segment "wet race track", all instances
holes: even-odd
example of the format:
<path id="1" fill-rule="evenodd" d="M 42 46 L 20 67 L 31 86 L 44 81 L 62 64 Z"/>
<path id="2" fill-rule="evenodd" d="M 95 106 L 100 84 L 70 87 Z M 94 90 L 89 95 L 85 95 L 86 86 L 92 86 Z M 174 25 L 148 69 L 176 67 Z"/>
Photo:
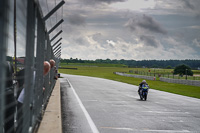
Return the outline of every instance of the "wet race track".
<path id="1" fill-rule="evenodd" d="M 133 85 L 128 84 L 105 79 L 81 76 L 68 75 L 62 74 L 61 83 L 62 109 L 63 131 L 65 133 L 180 133 L 200 133 L 200 99 L 192 98 L 150 89 L 148 96 L 147 101 L 140 101 L 137 93 L 138 87 Z"/>

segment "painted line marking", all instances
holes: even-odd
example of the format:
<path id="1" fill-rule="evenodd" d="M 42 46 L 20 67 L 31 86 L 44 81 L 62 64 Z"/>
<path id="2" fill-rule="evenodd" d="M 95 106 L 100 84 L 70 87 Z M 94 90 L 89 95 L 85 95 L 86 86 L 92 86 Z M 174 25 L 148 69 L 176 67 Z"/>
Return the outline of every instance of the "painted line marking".
<path id="1" fill-rule="evenodd" d="M 167 113 L 165 114 L 169 113 L 176 114 L 174 113 L 182 114 L 180 113 L 185 114 L 191 114 L 189 112 L 185 112 L 173 111 L 143 111 L 141 112 L 151 113 L 155 113 L 162 114 Z"/>
<path id="2" fill-rule="evenodd" d="M 186 132 L 184 133 L 189 133 L 191 131 L 185 130 L 142 130 L 145 131 L 149 132 L 147 131 L 152 132 L 164 132 L 175 133 L 180 132 L 181 133 Z"/>
<path id="3" fill-rule="evenodd" d="M 172 133 L 175 132 L 173 133 L 182 132 L 188 133 L 191 131 L 185 130 L 158 130 L 144 129 L 139 129 L 127 128 L 113 127 L 102 127 L 100 128 L 109 129 L 120 130 L 133 131 L 140 131 L 141 133 L 141 131 L 145 132 L 143 131 L 148 132 L 168 132 Z"/>
<path id="4" fill-rule="evenodd" d="M 75 90 L 67 78 L 68 83 L 70 84 L 70 88 L 71 88 L 79 104 L 86 118 L 91 129 L 93 133 L 99 133 L 99 132 L 96 126 L 91 118 L 89 114 L 85 108 L 83 104 L 77 94 Z"/>

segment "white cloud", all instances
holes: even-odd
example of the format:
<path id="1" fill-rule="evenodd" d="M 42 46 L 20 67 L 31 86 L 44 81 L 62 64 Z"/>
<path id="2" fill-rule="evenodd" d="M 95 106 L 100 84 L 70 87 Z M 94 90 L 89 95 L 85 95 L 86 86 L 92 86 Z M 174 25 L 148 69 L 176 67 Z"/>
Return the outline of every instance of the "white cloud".
<path id="1" fill-rule="evenodd" d="M 106 40 L 106 41 L 111 47 L 115 47 L 116 43 L 111 40 Z"/>
<path id="2" fill-rule="evenodd" d="M 117 9 L 128 10 L 138 11 L 142 11 L 144 9 L 153 9 L 155 6 L 155 1 L 153 0 L 128 0 L 127 2 L 119 3 L 115 3 L 111 5 L 110 6 Z"/>
<path id="3" fill-rule="evenodd" d="M 200 37 L 199 39 L 195 38 L 193 41 L 193 43 L 196 45 L 194 46 L 200 47 Z"/>

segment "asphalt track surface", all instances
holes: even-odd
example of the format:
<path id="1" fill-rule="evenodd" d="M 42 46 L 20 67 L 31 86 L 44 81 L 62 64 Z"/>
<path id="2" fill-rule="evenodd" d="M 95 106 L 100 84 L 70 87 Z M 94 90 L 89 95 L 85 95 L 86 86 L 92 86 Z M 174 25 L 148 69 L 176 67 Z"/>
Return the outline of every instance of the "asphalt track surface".
<path id="1" fill-rule="evenodd" d="M 141 101 L 137 93 L 138 87 L 133 85 L 128 84 L 105 79 L 82 76 L 79 76 L 62 74 L 61 82 L 62 112 L 63 132 L 66 133 L 200 133 L 200 99 L 193 98 L 150 89 L 148 96 L 147 101 Z"/>

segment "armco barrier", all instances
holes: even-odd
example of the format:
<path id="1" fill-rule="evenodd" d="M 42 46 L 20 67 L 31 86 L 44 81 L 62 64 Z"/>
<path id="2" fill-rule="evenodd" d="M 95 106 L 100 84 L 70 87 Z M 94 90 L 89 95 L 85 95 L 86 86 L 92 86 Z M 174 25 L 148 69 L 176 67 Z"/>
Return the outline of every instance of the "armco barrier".
<path id="1" fill-rule="evenodd" d="M 186 80 L 176 79 L 166 78 L 160 77 L 160 81 L 171 83 L 183 84 L 187 85 L 196 86 L 200 86 L 200 81 L 194 80 Z"/>
<path id="2" fill-rule="evenodd" d="M 150 80 L 154 80 L 154 77 L 150 76 L 137 75 L 127 74 L 119 72 L 115 72 L 115 74 L 123 76 L 130 77 L 138 78 Z"/>
<path id="3" fill-rule="evenodd" d="M 194 80 L 186 80 L 176 79 L 166 78 L 160 77 L 160 81 L 171 83 L 182 84 L 194 86 L 200 86 L 200 81 Z M 128 74 L 120 72 L 114 72 L 115 74 L 128 77 L 141 78 L 141 79 L 154 80 L 154 77 L 153 76 L 149 76 L 137 75 Z"/>

